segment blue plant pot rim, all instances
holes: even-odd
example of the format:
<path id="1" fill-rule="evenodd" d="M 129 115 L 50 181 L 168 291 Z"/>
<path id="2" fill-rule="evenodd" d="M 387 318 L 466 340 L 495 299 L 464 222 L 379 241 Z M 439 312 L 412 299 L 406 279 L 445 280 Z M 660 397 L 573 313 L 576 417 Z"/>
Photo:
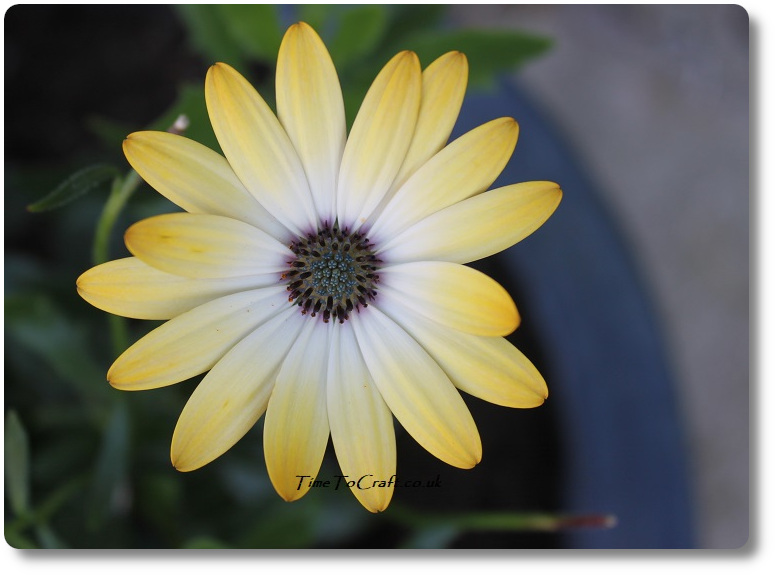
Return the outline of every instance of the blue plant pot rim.
<path id="1" fill-rule="evenodd" d="M 692 508 L 687 470 L 687 454 L 675 386 L 652 305 L 624 237 L 602 202 L 592 181 L 555 128 L 547 121 L 519 86 L 504 81 L 496 92 L 468 95 L 452 138 L 499 116 L 512 116 L 520 123 L 520 139 L 513 158 L 493 187 L 522 181 L 547 180 L 559 182 L 564 193 L 560 207 L 544 226 L 524 241 L 496 257 L 498 262 L 522 289 L 524 312 L 530 314 L 551 365 L 545 374 L 550 385 L 550 398 L 560 413 L 560 431 L 566 457 L 563 498 L 568 512 L 613 514 L 619 522 L 614 529 L 571 532 L 567 539 L 573 548 L 693 548 Z"/>

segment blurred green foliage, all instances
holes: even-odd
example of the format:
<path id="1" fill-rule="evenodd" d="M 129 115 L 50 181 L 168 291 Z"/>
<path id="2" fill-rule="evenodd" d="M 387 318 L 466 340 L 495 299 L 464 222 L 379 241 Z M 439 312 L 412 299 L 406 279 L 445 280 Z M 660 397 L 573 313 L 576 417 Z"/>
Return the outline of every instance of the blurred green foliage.
<path id="1" fill-rule="evenodd" d="M 128 201 L 136 187 L 120 158 L 120 143 L 127 133 L 139 129 L 167 129 L 181 113 L 190 118 L 187 136 L 218 150 L 207 115 L 201 83 L 179 85 L 177 100 L 151 126 L 128 126 L 106 117 L 93 117 L 89 127 L 103 142 L 116 164 L 99 163 L 65 172 L 68 167 L 26 172 L 7 165 L 5 189 L 23 191 L 6 197 L 6 234 L 18 232 L 20 224 L 7 216 L 27 209 L 35 214 L 40 240 L 47 243 L 47 260 L 35 257 L 34 250 L 5 253 L 5 353 L 6 395 L 5 432 L 6 540 L 15 547 L 78 548 L 242 548 L 329 547 L 369 545 L 436 547 L 449 545 L 464 529 L 487 529 L 487 525 L 438 518 L 417 522 L 415 515 L 402 513 L 398 502 L 378 517 L 367 514 L 347 491 L 312 490 L 301 503 L 287 505 L 273 492 L 262 463 L 260 422 L 227 456 L 195 474 L 174 473 L 168 461 L 169 441 L 178 415 L 193 388 L 191 381 L 166 389 L 133 394 L 115 391 L 106 384 L 105 373 L 117 352 L 158 324 L 114 319 L 80 301 L 75 292 L 76 274 L 88 267 L 98 219 L 100 227 L 94 259 L 122 256 L 121 233 L 128 222 L 176 208 L 158 195 L 149 193 Z M 249 77 L 271 105 L 274 62 L 286 23 L 302 18 L 316 28 L 328 45 L 341 79 L 349 122 L 378 70 L 397 50 L 416 49 L 424 66 L 448 50 L 462 50 L 469 57 L 472 86 L 484 86 L 550 47 L 547 39 L 515 31 L 462 30 L 445 27 L 444 6 L 323 6 L 189 5 L 175 8 L 193 50 L 207 63 L 226 60 Z M 322 475 L 335 476 L 339 469 L 327 458 Z"/>

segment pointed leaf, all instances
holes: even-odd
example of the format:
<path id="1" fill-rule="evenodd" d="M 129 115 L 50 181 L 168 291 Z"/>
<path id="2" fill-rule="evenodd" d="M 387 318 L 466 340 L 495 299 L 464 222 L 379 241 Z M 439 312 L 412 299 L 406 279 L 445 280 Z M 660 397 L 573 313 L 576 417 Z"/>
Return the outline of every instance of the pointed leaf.
<path id="1" fill-rule="evenodd" d="M 83 195 L 114 179 L 120 172 L 116 167 L 108 165 L 93 165 L 78 171 L 68 178 L 42 199 L 28 206 L 29 212 L 42 212 L 62 207 Z"/>

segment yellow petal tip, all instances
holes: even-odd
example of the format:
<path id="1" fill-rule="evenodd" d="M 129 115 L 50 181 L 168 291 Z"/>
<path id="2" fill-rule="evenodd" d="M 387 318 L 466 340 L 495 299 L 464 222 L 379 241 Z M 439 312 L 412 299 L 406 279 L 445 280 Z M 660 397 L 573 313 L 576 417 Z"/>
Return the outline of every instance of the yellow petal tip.
<path id="1" fill-rule="evenodd" d="M 363 502 L 361 502 L 365 509 L 370 512 L 376 514 L 381 513 L 385 511 L 389 505 L 389 501 L 388 501 L 375 506 L 373 505 L 368 505 Z"/>
<path id="2" fill-rule="evenodd" d="M 518 123 L 514 118 L 510 117 L 505 117 L 501 119 L 505 126 L 506 126 L 512 130 L 517 131 L 519 130 L 519 125 Z"/>
<path id="3" fill-rule="evenodd" d="M 106 378 L 109 385 L 115 389 L 123 391 L 131 391 L 135 390 L 131 381 L 123 380 L 120 373 L 118 375 L 116 372 L 117 370 L 115 364 L 109 368 Z"/>
<path id="4" fill-rule="evenodd" d="M 190 472 L 196 470 L 201 466 L 186 465 L 178 459 L 172 458 L 171 463 L 174 469 L 179 472 L 184 473 Z"/>
<path id="5" fill-rule="evenodd" d="M 129 134 L 125 137 L 122 143 L 122 147 L 125 152 L 131 147 L 135 147 L 141 145 L 146 138 L 144 137 L 149 134 L 153 132 L 145 131 L 137 131 Z"/>
<path id="6" fill-rule="evenodd" d="M 203 459 L 199 451 L 191 448 L 191 444 L 181 440 L 178 434 L 177 426 L 170 445 L 170 460 L 172 465 L 176 471 L 184 473 L 194 471 L 209 463 L 212 459 Z"/>
<path id="7" fill-rule="evenodd" d="M 415 65 L 419 68 L 420 64 L 418 55 L 414 52 L 410 50 L 403 50 L 397 54 L 394 58 L 397 65 Z"/>
<path id="8" fill-rule="evenodd" d="M 313 32 L 314 34 L 314 29 L 307 23 L 303 21 L 300 21 L 292 25 L 287 29 L 286 35 L 293 33 L 308 33 Z"/>
<path id="9" fill-rule="evenodd" d="M 208 70 L 206 77 L 206 82 L 212 79 L 213 74 L 224 74 L 234 69 L 227 64 L 222 62 L 217 62 L 212 64 Z"/>
<path id="10" fill-rule="evenodd" d="M 481 462 L 482 456 L 482 452 L 481 443 L 477 442 L 477 445 L 471 446 L 473 451 L 459 452 L 450 459 L 444 460 L 449 464 L 460 469 L 472 469 Z"/>
<path id="11" fill-rule="evenodd" d="M 298 500 L 306 494 L 306 491 L 300 490 L 294 490 L 289 492 L 281 491 L 276 488 L 278 494 L 285 502 L 291 503 Z"/>
<path id="12" fill-rule="evenodd" d="M 117 381 L 115 377 L 111 375 L 110 371 L 107 376 L 107 381 L 109 385 L 115 389 L 120 390 L 126 390 L 125 385 L 118 381 Z"/>
<path id="13" fill-rule="evenodd" d="M 467 66 L 468 62 L 467 57 L 464 53 L 457 50 L 452 50 L 444 55 L 442 57 L 457 65 L 463 66 Z"/>

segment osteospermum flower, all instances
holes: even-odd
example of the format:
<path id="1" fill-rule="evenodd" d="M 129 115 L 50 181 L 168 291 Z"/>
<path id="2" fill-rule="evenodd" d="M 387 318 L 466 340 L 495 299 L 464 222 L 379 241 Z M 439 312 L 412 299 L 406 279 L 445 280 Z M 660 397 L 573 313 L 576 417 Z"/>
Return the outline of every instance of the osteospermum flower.
<path id="1" fill-rule="evenodd" d="M 473 130 L 444 147 L 459 112 L 467 82 L 467 59 L 459 52 L 446 53 L 422 71 L 415 53 L 399 52 L 382 69 L 367 94 L 347 138 L 343 100 L 335 68 L 322 41 L 310 27 L 301 22 L 288 29 L 279 52 L 277 70 L 277 117 L 241 74 L 222 62 L 209 69 L 205 89 L 208 112 L 224 156 L 179 135 L 159 132 L 134 132 L 123 142 L 127 160 L 151 186 L 186 211 L 143 219 L 126 230 L 125 244 L 133 256 L 97 266 L 78 278 L 78 293 L 95 307 L 126 317 L 167 321 L 127 349 L 107 372 L 110 385 L 123 390 L 157 389 L 208 372 L 188 400 L 172 436 L 171 459 L 181 472 L 199 468 L 225 453 L 265 414 L 263 442 L 268 474 L 277 492 L 286 500 L 299 499 L 310 487 L 299 477 L 317 475 L 330 434 L 343 475 L 387 481 L 397 472 L 393 416 L 429 452 L 450 465 L 469 469 L 481 460 L 482 448 L 477 428 L 458 390 L 500 405 L 525 408 L 540 405 L 548 395 L 544 379 L 524 355 L 503 338 L 518 326 L 519 316 L 510 295 L 495 281 L 464 264 L 493 254 L 516 243 L 542 225 L 562 198 L 554 182 L 525 182 L 485 192 L 506 165 L 517 143 L 518 125 L 512 118 L 498 118 Z M 385 510 L 393 494 L 392 484 L 352 492 L 371 511 Z"/>

